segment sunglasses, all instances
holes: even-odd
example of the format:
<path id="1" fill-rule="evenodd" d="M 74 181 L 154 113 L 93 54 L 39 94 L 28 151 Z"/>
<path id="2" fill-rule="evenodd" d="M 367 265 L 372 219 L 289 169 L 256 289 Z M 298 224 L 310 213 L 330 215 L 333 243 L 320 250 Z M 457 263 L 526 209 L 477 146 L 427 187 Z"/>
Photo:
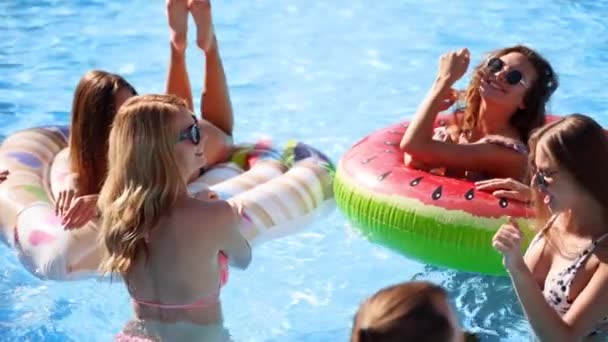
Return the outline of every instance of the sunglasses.
<path id="1" fill-rule="evenodd" d="M 183 131 L 179 133 L 177 140 L 177 143 L 188 140 L 194 144 L 194 145 L 198 145 L 200 143 L 201 139 L 201 132 L 196 118 L 193 114 L 192 117 L 194 121 L 194 123 Z"/>
<path id="2" fill-rule="evenodd" d="M 528 84 L 524 81 L 522 72 L 518 70 L 511 70 L 506 73 L 505 79 L 509 85 L 513 85 L 522 84 L 526 88 L 528 88 Z M 505 66 L 504 61 L 496 57 L 494 57 L 489 59 L 486 66 L 487 70 L 493 73 L 496 73 L 502 70 Z"/>
<path id="3" fill-rule="evenodd" d="M 551 177 L 556 173 L 554 172 L 548 173 L 538 170 L 535 174 L 535 182 L 538 187 L 546 189 L 549 185 L 548 180 L 547 182 L 547 177 Z"/>

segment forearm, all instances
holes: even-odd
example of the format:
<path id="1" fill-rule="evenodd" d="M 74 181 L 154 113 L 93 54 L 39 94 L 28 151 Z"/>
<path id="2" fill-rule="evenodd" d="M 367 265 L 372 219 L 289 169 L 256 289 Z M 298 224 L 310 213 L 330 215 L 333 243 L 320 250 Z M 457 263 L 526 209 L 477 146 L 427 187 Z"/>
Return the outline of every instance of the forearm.
<path id="1" fill-rule="evenodd" d="M 431 140 L 433 133 L 434 122 L 437 115 L 441 109 L 442 102 L 445 98 L 446 93 L 451 91 L 451 84 L 441 79 L 437 79 L 434 83 L 416 112 L 407 129 L 402 139 L 400 146 L 406 152 L 414 150 L 422 144 Z"/>
<path id="2" fill-rule="evenodd" d="M 522 264 L 511 268 L 509 272 L 513 285 L 524 312 L 533 330 L 540 341 L 549 341 L 553 342 L 566 341 L 570 342 L 575 340 L 570 330 L 563 320 L 553 308 L 547 303 L 532 274 L 526 265 Z"/>
<path id="3" fill-rule="evenodd" d="M 193 110 L 193 103 L 192 92 L 188 74 L 185 53 L 185 51 L 178 51 L 171 44 L 170 61 L 167 78 L 166 93 L 177 96 L 185 100 L 190 110 Z"/>
<path id="4" fill-rule="evenodd" d="M 205 119 L 229 135 L 232 135 L 233 127 L 233 112 L 226 78 L 219 50 L 217 39 L 215 38 L 211 48 L 206 55 L 205 85 L 201 103 L 201 113 Z"/>

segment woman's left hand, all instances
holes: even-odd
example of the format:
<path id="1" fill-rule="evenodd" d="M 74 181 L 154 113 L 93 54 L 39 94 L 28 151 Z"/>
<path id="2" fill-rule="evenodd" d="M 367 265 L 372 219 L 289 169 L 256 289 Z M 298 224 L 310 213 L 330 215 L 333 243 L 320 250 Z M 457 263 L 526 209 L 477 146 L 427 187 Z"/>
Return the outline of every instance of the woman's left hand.
<path id="1" fill-rule="evenodd" d="M 495 197 L 502 197 L 526 203 L 530 203 L 532 196 L 532 192 L 530 187 L 522 183 L 511 178 L 496 178 L 494 179 L 484 180 L 476 182 L 475 183 L 476 190 L 492 192 Z"/>
<path id="2" fill-rule="evenodd" d="M 97 200 L 99 196 L 95 194 L 96 195 L 87 195 L 78 197 L 72 202 L 70 207 L 65 214 L 63 218 L 64 229 L 68 230 L 75 229 L 79 228 L 85 225 L 87 222 L 95 217 L 97 210 Z"/>
<path id="3" fill-rule="evenodd" d="M 521 247 L 523 236 L 523 234 L 518 225 L 510 216 L 507 223 L 502 225 L 492 239 L 492 246 L 498 251 L 503 254 L 503 263 L 508 270 L 510 271 L 525 264 L 521 252 Z"/>

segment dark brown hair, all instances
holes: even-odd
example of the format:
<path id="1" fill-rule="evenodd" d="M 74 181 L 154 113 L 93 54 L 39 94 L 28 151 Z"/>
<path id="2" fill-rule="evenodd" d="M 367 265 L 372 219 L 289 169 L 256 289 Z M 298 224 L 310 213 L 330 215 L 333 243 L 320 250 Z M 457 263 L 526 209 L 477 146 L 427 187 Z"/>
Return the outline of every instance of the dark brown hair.
<path id="1" fill-rule="evenodd" d="M 351 337 L 351 342 L 390 342 L 405 341 L 432 342 L 450 341 L 454 336 L 453 328 L 448 317 L 437 309 L 437 301 L 447 301 L 447 295 L 444 289 L 429 282 L 408 282 L 384 288 L 362 303 L 355 317 Z"/>
<path id="2" fill-rule="evenodd" d="M 604 130 L 596 121 L 585 115 L 576 113 L 569 115 L 546 125 L 533 133 L 529 141 L 530 151 L 529 161 L 531 174 L 528 178 L 532 179 L 532 173 L 536 172 L 535 161 L 537 147 L 541 148 L 560 168 L 567 171 L 575 180 L 604 210 L 603 215 L 605 220 L 608 219 L 608 182 L 602 180 L 606 175 L 606 168 L 608 164 L 608 139 Z M 548 211 L 541 198 L 541 194 L 537 191 L 533 191 L 536 215 L 539 220 L 546 221 L 548 217 Z M 534 190 L 538 188 L 533 185 Z"/>
<path id="3" fill-rule="evenodd" d="M 550 97 L 558 86 L 558 79 L 551 66 L 548 61 L 537 52 L 530 48 L 522 45 L 516 45 L 491 52 L 489 56 L 498 57 L 515 52 L 523 54 L 533 66 L 537 74 L 537 78 L 530 86 L 525 95 L 524 100 L 525 108 L 516 110 L 511 118 L 510 123 L 518 132 L 522 141 L 527 142 L 532 130 L 541 126 L 545 123 L 546 105 Z M 487 60 L 485 60 L 475 67 L 474 74 L 465 93 L 466 107 L 463 114 L 455 119 L 461 131 L 467 134 L 479 128 L 481 120 L 480 115 L 481 95 L 479 89 L 483 73 Z"/>
<path id="4" fill-rule="evenodd" d="M 120 76 L 103 71 L 93 70 L 88 72 L 82 77 L 77 86 L 74 95 L 71 114 L 71 130 L 69 143 L 70 147 L 69 157 L 71 171 L 79 174 L 79 183 L 80 195 L 94 194 L 100 191 L 107 170 L 107 147 L 110 128 L 116 113 L 115 102 L 117 93 L 122 89 L 128 89 L 135 95 L 137 94 L 134 88 L 124 79 Z"/>

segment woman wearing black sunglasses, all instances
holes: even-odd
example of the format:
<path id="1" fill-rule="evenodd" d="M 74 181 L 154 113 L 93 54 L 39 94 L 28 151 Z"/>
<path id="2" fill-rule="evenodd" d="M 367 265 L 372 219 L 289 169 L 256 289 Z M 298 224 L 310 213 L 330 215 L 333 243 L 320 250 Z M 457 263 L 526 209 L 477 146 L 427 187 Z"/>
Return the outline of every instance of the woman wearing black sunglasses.
<path id="1" fill-rule="evenodd" d="M 440 59 L 438 75 L 427 96 L 420 106 L 405 133 L 400 145 L 405 154 L 405 164 L 413 167 L 429 169 L 445 167 L 450 175 L 465 176 L 476 180 L 495 177 L 510 177 L 521 180 L 525 174 L 527 153 L 526 144 L 532 130 L 543 125 L 545 118 L 545 105 L 558 85 L 557 77 L 549 63 L 535 51 L 527 47 L 519 45 L 495 51 L 475 68 L 471 82 L 464 93 L 465 109 L 455 113 L 453 123 L 432 133 L 437 113 L 450 107 L 459 96 L 452 87 L 467 71 L 470 58 L 467 48 L 445 54 Z"/>
<path id="2" fill-rule="evenodd" d="M 542 228 L 530 244 L 524 257 L 521 253 L 523 235 L 516 222 L 511 221 L 501 227 L 493 238 L 492 244 L 503 256 L 503 262 L 511 278 L 524 312 L 536 336 L 542 341 L 580 341 L 592 333 L 598 340 L 605 341 L 608 336 L 608 182 L 602 180 L 608 172 L 608 138 L 600 125 L 589 117 L 579 114 L 573 114 L 546 125 L 533 134 L 530 140 L 530 151 L 531 187 L 526 191 L 533 200 L 536 216 Z"/>

